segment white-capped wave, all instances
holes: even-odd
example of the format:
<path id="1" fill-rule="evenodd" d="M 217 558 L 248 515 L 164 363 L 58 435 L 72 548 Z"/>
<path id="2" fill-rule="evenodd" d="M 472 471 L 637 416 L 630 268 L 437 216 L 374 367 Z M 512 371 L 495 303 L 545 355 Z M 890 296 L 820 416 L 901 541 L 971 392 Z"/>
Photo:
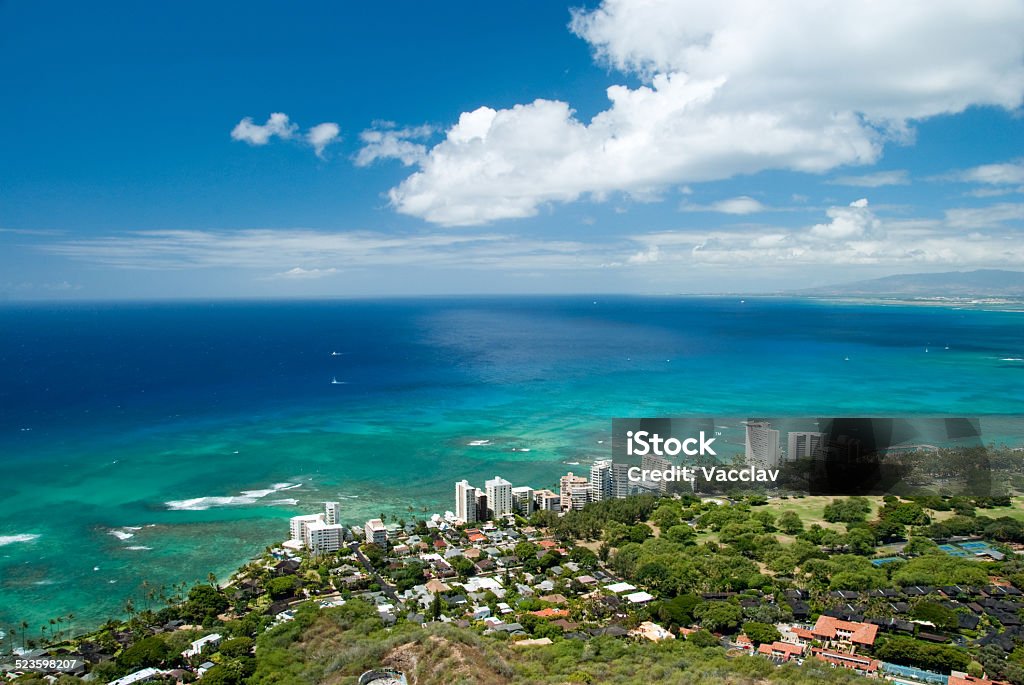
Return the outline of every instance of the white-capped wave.
<path id="1" fill-rule="evenodd" d="M 283 499 L 279 499 L 273 500 L 269 502 L 270 505 L 279 506 L 294 506 L 298 505 L 299 500 L 292 498 L 287 498 Z"/>
<path id="2" fill-rule="evenodd" d="M 107 533 L 123 541 L 134 537 L 134 533 L 127 532 L 127 530 L 117 529 L 112 529 Z"/>
<path id="3" fill-rule="evenodd" d="M 200 511 L 218 507 L 242 506 L 256 504 L 261 499 L 271 494 L 298 487 L 302 484 L 282 483 L 275 483 L 271 488 L 245 491 L 236 496 L 211 496 L 164 502 L 168 509 L 175 510 Z"/>
<path id="4" fill-rule="evenodd" d="M 17 535 L 4 536 L 0 536 L 0 546 L 3 546 L 16 543 L 32 542 L 41 536 L 38 534 L 15 534 Z"/>
<path id="5" fill-rule="evenodd" d="M 147 546 L 138 545 L 128 546 L 124 549 L 138 551 L 142 551 L 151 550 L 152 548 Z"/>

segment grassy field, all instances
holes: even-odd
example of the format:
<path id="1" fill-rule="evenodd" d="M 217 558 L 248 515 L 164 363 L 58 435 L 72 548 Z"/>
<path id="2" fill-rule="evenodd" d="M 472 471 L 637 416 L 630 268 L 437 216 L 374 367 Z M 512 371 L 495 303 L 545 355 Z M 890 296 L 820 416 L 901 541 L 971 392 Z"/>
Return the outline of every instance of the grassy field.
<path id="1" fill-rule="evenodd" d="M 976 509 L 976 514 L 993 518 L 1009 517 L 1016 520 L 1024 522 L 1024 497 L 1017 496 L 1012 498 L 1012 507 L 1001 507 L 989 509 Z M 954 511 L 940 512 L 928 511 L 929 514 L 934 521 L 942 521 L 955 515 Z"/>
<path id="2" fill-rule="evenodd" d="M 803 498 L 773 499 L 764 507 L 778 516 L 787 511 L 794 511 L 800 518 L 806 527 L 816 523 L 826 528 L 831 528 L 838 531 L 845 531 L 845 524 L 826 522 L 823 517 L 824 508 L 836 498 L 828 496 L 808 496 Z M 869 520 L 874 519 L 882 503 L 882 497 L 867 497 L 872 504 L 872 511 L 868 518 Z"/>
<path id="3" fill-rule="evenodd" d="M 808 496 L 803 498 L 773 499 L 764 507 L 770 510 L 778 516 L 785 511 L 795 511 L 807 527 L 814 523 L 840 531 L 845 531 L 845 525 L 840 523 L 836 524 L 826 522 L 823 518 L 823 509 L 835 498 L 826 496 Z M 1024 497 L 1017 496 L 1012 498 L 1012 506 L 987 509 L 976 509 L 977 514 L 993 518 L 1008 517 L 1024 522 Z M 872 504 L 872 513 L 867 517 L 869 521 L 875 519 L 878 511 L 882 505 L 882 497 L 867 497 Z M 937 512 L 929 510 L 928 514 L 934 521 L 941 521 L 955 515 L 953 511 L 943 512 Z"/>

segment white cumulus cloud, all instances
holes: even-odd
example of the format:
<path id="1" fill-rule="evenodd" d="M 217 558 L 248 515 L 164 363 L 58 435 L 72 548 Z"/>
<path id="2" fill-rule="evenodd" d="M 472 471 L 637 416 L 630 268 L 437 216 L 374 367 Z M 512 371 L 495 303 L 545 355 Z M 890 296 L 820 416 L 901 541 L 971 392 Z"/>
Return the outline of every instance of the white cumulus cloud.
<path id="1" fill-rule="evenodd" d="M 261 125 L 254 124 L 252 117 L 245 117 L 237 124 L 231 132 L 231 137 L 235 140 L 246 142 L 252 145 L 262 146 L 268 143 L 271 138 L 275 136 L 284 139 L 291 139 L 298 127 L 291 122 L 287 114 L 276 112 L 270 115 L 265 124 Z"/>
<path id="2" fill-rule="evenodd" d="M 437 146 L 388 155 L 420 167 L 389 193 L 396 211 L 446 225 L 472 225 L 537 214 L 541 205 L 618 192 L 649 197 L 666 187 L 773 169 L 820 173 L 840 166 L 875 163 L 888 141 L 910 142 L 915 121 L 936 115 L 957 113 L 972 105 L 1019 106 L 1024 92 L 1023 2 L 1008 0 L 969 3 L 962 0 L 910 0 L 898 3 L 800 0 L 772 6 L 756 0 L 647 0 L 605 0 L 597 9 L 575 13 L 571 29 L 590 44 L 601 61 L 643 80 L 640 86 L 613 85 L 606 90 L 610 106 L 587 122 L 578 117 L 569 103 L 541 99 L 507 108 L 482 107 L 462 114 Z"/>
<path id="3" fill-rule="evenodd" d="M 315 152 L 318 157 L 323 157 L 324 150 L 329 145 L 339 140 L 340 128 L 338 124 L 331 122 L 325 122 L 312 127 L 306 134 L 306 141 L 313 147 Z"/>
<path id="4" fill-rule="evenodd" d="M 846 207 L 831 207 L 826 212 L 831 221 L 827 223 L 814 225 L 809 231 L 810 235 L 828 240 L 846 240 L 868 236 L 875 237 L 884 237 L 879 234 L 881 223 L 869 208 L 867 199 L 861 199 L 851 203 Z"/>
<path id="5" fill-rule="evenodd" d="M 426 145 L 413 141 L 425 139 L 433 133 L 433 127 L 423 126 L 397 129 L 389 122 L 384 122 L 381 126 L 363 131 L 359 136 L 364 144 L 353 161 L 357 166 L 364 167 L 382 159 L 397 159 L 406 167 L 425 160 L 427 153 Z"/>
<path id="6" fill-rule="evenodd" d="M 271 114 L 265 123 L 261 125 L 255 124 L 251 117 L 244 117 L 231 132 L 232 139 L 256 146 L 266 145 L 273 137 L 305 143 L 312 147 L 317 156 L 323 158 L 324 151 L 327 146 L 340 140 L 340 126 L 333 122 L 325 122 L 309 128 L 302 137 L 296 137 L 300 127 L 292 121 L 286 113 L 276 112 Z"/>
<path id="7" fill-rule="evenodd" d="M 625 258 L 625 264 L 637 268 L 678 270 L 680 264 L 712 266 L 723 269 L 764 270 L 781 267 L 859 267 L 880 266 L 915 268 L 924 266 L 991 267 L 1024 268 L 1024 247 L 1014 223 L 1024 217 L 1024 204 L 998 204 L 983 208 L 953 208 L 945 210 L 943 219 L 922 218 L 893 220 L 878 216 L 869 206 L 867 199 L 861 199 L 844 206 L 834 206 L 827 210 L 828 221 L 807 227 L 737 226 L 708 231 L 667 231 L 632 236 L 641 248 Z"/>

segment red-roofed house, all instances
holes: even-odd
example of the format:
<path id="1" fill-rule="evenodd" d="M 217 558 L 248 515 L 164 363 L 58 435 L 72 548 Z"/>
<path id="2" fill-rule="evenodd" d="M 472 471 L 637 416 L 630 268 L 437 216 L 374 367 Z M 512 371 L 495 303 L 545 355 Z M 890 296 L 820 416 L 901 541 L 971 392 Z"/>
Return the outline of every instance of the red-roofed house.
<path id="1" fill-rule="evenodd" d="M 1010 685 L 1005 681 L 995 681 L 984 678 L 980 678 L 961 672 L 954 671 L 949 677 L 947 685 Z"/>
<path id="2" fill-rule="evenodd" d="M 815 639 L 814 633 L 810 630 L 794 626 L 789 630 L 795 635 L 797 639 L 803 642 L 809 642 Z"/>
<path id="3" fill-rule="evenodd" d="M 874 644 L 878 629 L 876 625 L 867 623 L 843 621 L 829 616 L 821 615 L 818 619 L 816 624 L 811 631 L 814 637 L 820 640 L 870 646 Z"/>
<path id="4" fill-rule="evenodd" d="M 750 639 L 745 633 L 741 633 L 735 640 L 735 645 L 740 649 L 753 652 L 754 648 L 753 642 Z"/>
<path id="5" fill-rule="evenodd" d="M 540 618 L 567 618 L 569 615 L 569 611 L 564 609 L 545 608 L 545 609 L 530 612 L 531 614 Z"/>
<path id="6" fill-rule="evenodd" d="M 876 674 L 880 666 L 879 661 L 866 656 L 842 653 L 813 647 L 812 652 L 815 657 L 833 665 L 850 669 L 863 674 Z"/>
<path id="7" fill-rule="evenodd" d="M 558 543 L 552 540 L 539 540 L 536 544 L 543 549 L 548 550 L 556 548 L 559 546 Z"/>
<path id="8" fill-rule="evenodd" d="M 770 644 L 766 643 L 761 644 L 758 649 L 758 653 L 767 656 L 781 659 L 787 661 L 802 656 L 804 650 L 804 646 L 776 641 Z"/>

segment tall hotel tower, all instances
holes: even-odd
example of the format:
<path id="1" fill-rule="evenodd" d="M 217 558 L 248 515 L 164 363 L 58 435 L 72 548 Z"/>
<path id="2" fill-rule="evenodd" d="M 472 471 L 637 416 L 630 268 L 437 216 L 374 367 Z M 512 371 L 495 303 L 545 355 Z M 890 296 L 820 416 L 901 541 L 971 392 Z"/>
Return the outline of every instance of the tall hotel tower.
<path id="1" fill-rule="evenodd" d="M 745 458 L 748 465 L 764 469 L 773 469 L 779 466 L 779 431 L 772 429 L 770 422 L 746 422 Z"/>

